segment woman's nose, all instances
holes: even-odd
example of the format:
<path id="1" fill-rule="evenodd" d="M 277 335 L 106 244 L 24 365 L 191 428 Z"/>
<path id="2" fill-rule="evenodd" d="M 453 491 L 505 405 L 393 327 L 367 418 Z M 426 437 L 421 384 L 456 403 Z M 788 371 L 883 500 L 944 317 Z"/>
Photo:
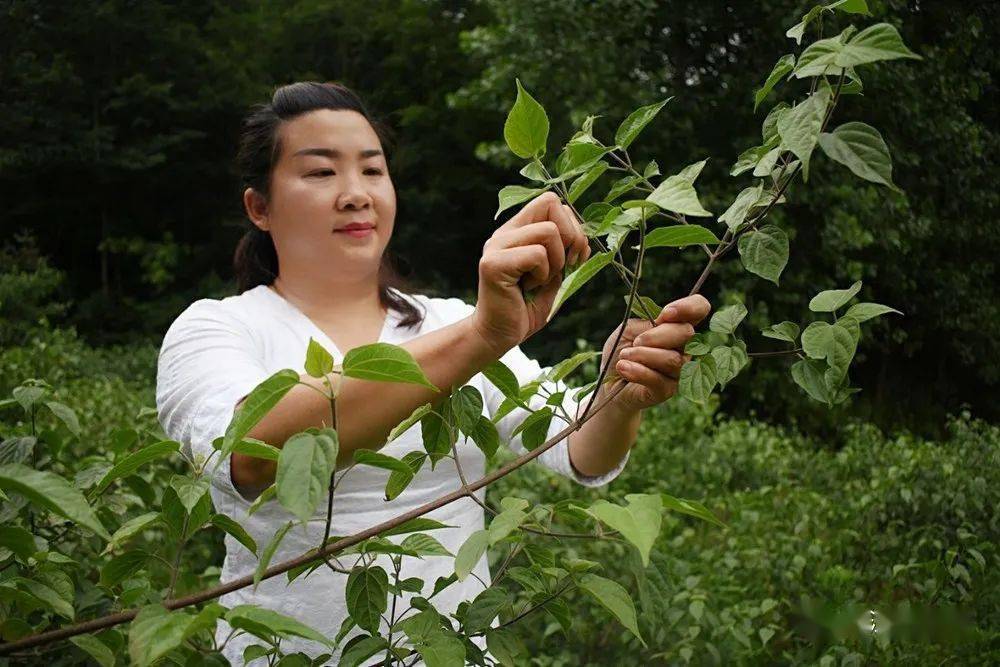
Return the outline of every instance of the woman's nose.
<path id="1" fill-rule="evenodd" d="M 356 175 L 346 176 L 342 181 L 343 187 L 338 196 L 338 208 L 364 208 L 371 205 L 372 199 L 360 177 Z"/>

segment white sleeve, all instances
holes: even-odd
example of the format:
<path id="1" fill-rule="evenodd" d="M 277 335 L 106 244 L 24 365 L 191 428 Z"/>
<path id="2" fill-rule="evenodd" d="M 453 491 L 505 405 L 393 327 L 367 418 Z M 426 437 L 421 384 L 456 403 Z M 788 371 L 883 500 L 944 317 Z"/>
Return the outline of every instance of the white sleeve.
<path id="1" fill-rule="evenodd" d="M 262 363 L 250 331 L 236 318 L 225 311 L 218 301 L 203 299 L 192 304 L 172 324 L 165 335 L 158 358 L 156 397 L 159 421 L 168 437 L 181 443 L 184 452 L 195 460 L 208 458 L 215 451 L 211 441 L 224 434 L 233 416 L 237 403 L 270 375 Z M 220 462 L 212 483 L 235 499 L 245 500 L 232 484 L 229 459 Z M 214 460 L 207 470 L 216 469 Z"/>
<path id="2" fill-rule="evenodd" d="M 575 470 L 570 461 L 568 445 L 570 439 L 566 438 L 539 456 L 537 460 L 546 467 L 577 482 L 583 486 L 596 487 L 606 485 L 617 477 L 625 467 L 630 455 L 630 449 L 615 468 L 601 476 L 585 476 Z M 501 361 L 511 369 L 521 385 L 536 379 L 551 367 L 542 368 L 538 362 L 525 354 L 518 345 L 502 356 Z M 572 398 L 579 388 L 569 388 L 562 382 L 547 381 L 540 385 L 548 391 L 535 394 L 528 403 L 531 408 L 536 410 L 546 405 L 546 395 L 565 390 L 561 404 L 567 415 L 572 419 L 576 418 L 579 403 Z M 496 422 L 502 442 L 509 442 L 509 447 L 518 455 L 527 451 L 522 442 L 520 433 L 511 439 L 510 435 L 529 413 L 522 408 L 516 408 Z M 492 419 L 505 395 L 484 377 L 484 400 Z M 554 416 L 549 426 L 546 440 L 556 435 L 568 425 L 561 417 Z M 582 400 L 584 407 L 589 399 L 589 395 Z"/>

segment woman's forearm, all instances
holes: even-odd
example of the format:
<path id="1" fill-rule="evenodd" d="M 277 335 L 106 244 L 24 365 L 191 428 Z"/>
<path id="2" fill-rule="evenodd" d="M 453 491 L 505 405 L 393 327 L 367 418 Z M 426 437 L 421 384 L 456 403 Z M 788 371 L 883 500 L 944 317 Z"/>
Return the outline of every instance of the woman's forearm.
<path id="1" fill-rule="evenodd" d="M 578 473 L 587 476 L 599 476 L 611 471 L 618 465 L 636 440 L 641 420 L 641 411 L 633 411 L 621 408 L 613 401 L 604 408 L 595 414 L 577 431 L 571 433 L 567 444 L 571 464 Z M 578 412 L 582 412 L 588 401 L 582 400 Z"/>
<path id="2" fill-rule="evenodd" d="M 413 356 L 431 383 L 441 390 L 437 392 L 421 385 L 342 378 L 336 403 L 336 419 L 340 445 L 338 463 L 350 462 L 356 449 L 377 449 L 385 444 L 391 429 L 424 403 L 439 401 L 450 393 L 451 387 L 464 385 L 468 380 L 502 355 L 475 327 L 471 316 L 460 321 L 405 342 L 401 346 Z M 332 426 L 330 401 L 323 395 L 311 387 L 298 385 L 288 392 L 262 420 L 249 432 L 249 436 L 279 447 L 292 435 L 311 427 Z M 232 457 L 232 475 L 234 483 L 243 488 L 260 490 L 274 481 L 276 463 L 234 453 Z M 324 388 L 323 380 L 302 374 L 301 380 L 315 387 Z"/>

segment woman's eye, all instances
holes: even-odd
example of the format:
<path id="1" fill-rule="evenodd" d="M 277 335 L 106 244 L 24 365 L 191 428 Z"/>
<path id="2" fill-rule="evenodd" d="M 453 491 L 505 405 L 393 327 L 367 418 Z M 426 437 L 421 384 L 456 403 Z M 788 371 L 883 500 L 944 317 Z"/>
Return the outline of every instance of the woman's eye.
<path id="1" fill-rule="evenodd" d="M 371 175 L 381 175 L 382 173 L 383 172 L 379 169 L 373 168 L 365 170 L 365 173 Z"/>
<path id="2" fill-rule="evenodd" d="M 319 176 L 332 175 L 335 173 L 331 170 L 327 169 L 326 170 L 322 170 L 311 173 L 309 176 Z"/>

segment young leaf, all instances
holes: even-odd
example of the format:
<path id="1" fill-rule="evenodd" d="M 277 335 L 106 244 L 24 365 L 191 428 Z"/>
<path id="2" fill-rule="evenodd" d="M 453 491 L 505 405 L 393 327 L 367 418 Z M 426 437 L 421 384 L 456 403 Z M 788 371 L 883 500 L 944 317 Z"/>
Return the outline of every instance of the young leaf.
<path id="1" fill-rule="evenodd" d="M 142 608 L 131 624 L 128 639 L 128 651 L 132 664 L 142 667 L 151 665 L 172 650 L 181 646 L 188 628 L 195 618 L 181 611 L 169 611 L 161 605 L 156 604 Z"/>
<path id="2" fill-rule="evenodd" d="M 737 303 L 720 309 L 713 314 L 710 320 L 710 331 L 725 334 L 732 334 L 747 315 L 747 308 L 741 303 Z"/>
<path id="3" fill-rule="evenodd" d="M 412 383 L 424 386 L 435 391 L 439 391 L 426 377 L 416 361 L 405 348 L 387 343 L 375 343 L 354 348 L 347 352 L 343 361 L 343 374 L 348 377 L 377 381 Z"/>
<path id="4" fill-rule="evenodd" d="M 489 530 L 482 529 L 472 533 L 462 545 L 459 550 L 455 558 L 455 574 L 458 580 L 463 581 L 467 578 L 485 552 L 489 542 Z"/>
<path id="5" fill-rule="evenodd" d="M 799 336 L 800 328 L 798 324 L 790 321 L 784 321 L 762 330 L 762 335 L 769 338 L 795 343 Z"/>
<path id="6" fill-rule="evenodd" d="M 402 541 L 400 546 L 406 549 L 414 552 L 421 556 L 427 555 L 436 556 L 453 556 L 435 537 L 421 533 L 417 533 L 408 536 Z"/>
<path id="7" fill-rule="evenodd" d="M 838 323 L 833 325 L 826 322 L 812 322 L 802 333 L 802 346 L 805 353 L 813 359 L 826 359 L 830 366 L 844 372 L 856 353 L 857 342 L 848 329 Z"/>
<path id="8" fill-rule="evenodd" d="M 435 520 L 424 517 L 417 517 L 391 529 L 385 531 L 379 534 L 383 537 L 409 533 L 448 528 L 454 527 Z"/>
<path id="9" fill-rule="evenodd" d="M 106 540 L 111 537 L 81 492 L 63 478 L 51 472 L 35 470 L 21 464 L 7 464 L 0 467 L 0 490 L 13 491 L 20 494 L 30 501 L 47 509 L 52 512 L 87 528 Z"/>
<path id="10" fill-rule="evenodd" d="M 738 243 L 738 249 L 745 269 L 778 285 L 780 275 L 787 263 L 789 254 L 789 242 L 786 233 L 774 225 L 765 225 L 758 230 L 749 232 L 740 237 Z"/>
<path id="11" fill-rule="evenodd" d="M 892 163 L 887 146 L 878 131 L 865 123 L 857 122 L 849 122 L 838 127 L 831 133 L 822 133 L 819 138 L 819 144 L 827 156 L 851 170 L 857 176 L 866 180 L 884 185 L 897 192 L 902 192 L 892 181 Z"/>
<path id="12" fill-rule="evenodd" d="M 755 113 L 760 104 L 774 88 L 781 79 L 794 69 L 795 62 L 795 58 L 793 54 L 786 54 L 779 59 L 764 83 L 761 88 L 756 91 L 754 97 L 755 101 L 754 106 Z"/>
<path id="13" fill-rule="evenodd" d="M 717 381 L 717 370 L 714 358 L 710 354 L 687 361 L 683 366 L 680 373 L 678 389 L 681 396 L 695 403 L 704 403 L 710 395 Z"/>
<path id="14" fill-rule="evenodd" d="M 666 210 L 681 214 L 699 217 L 711 216 L 712 214 L 702 207 L 693 184 L 707 160 L 703 161 L 688 166 L 678 174 L 669 177 L 659 184 L 646 199 Z"/>
<path id="15" fill-rule="evenodd" d="M 436 412 L 430 412 L 421 419 L 421 432 L 424 449 L 431 458 L 432 470 L 435 463 L 451 452 L 452 446 L 456 441 L 456 434 L 447 422 Z"/>
<path id="16" fill-rule="evenodd" d="M 561 180 L 565 180 L 588 171 L 600 158 L 611 150 L 589 142 L 570 142 L 556 160 L 555 169 Z"/>
<path id="17" fill-rule="evenodd" d="M 809 303 L 809 309 L 813 312 L 834 312 L 840 308 L 857 295 L 863 285 L 861 280 L 854 282 L 850 288 L 839 290 L 825 290 L 813 297 Z"/>
<path id="18" fill-rule="evenodd" d="M 524 88 L 519 79 L 516 79 L 517 95 L 515 103 L 509 113 L 504 126 L 504 138 L 511 151 L 520 158 L 528 158 L 544 154 L 549 130 L 549 121 L 544 109 Z"/>
<path id="19" fill-rule="evenodd" d="M 734 232 L 745 221 L 746 217 L 750 210 L 760 198 L 763 191 L 763 183 L 759 182 L 756 186 L 746 188 L 740 192 L 734 201 L 726 211 L 718 218 L 719 222 L 726 224 L 727 228 Z"/>
<path id="20" fill-rule="evenodd" d="M 334 362 L 332 355 L 310 336 L 306 354 L 305 367 L 306 372 L 311 376 L 317 378 L 322 378 L 333 370 Z"/>
<path id="21" fill-rule="evenodd" d="M 650 552 L 654 543 L 660 532 L 662 517 L 662 500 L 658 494 L 628 494 L 625 498 L 627 505 L 623 507 L 604 500 L 595 501 L 587 511 L 602 522 L 621 533 L 623 537 L 636 547 L 641 557 L 644 566 L 648 566 Z"/>
<path id="22" fill-rule="evenodd" d="M 615 134 L 615 144 L 623 149 L 628 147 L 645 127 L 651 122 L 663 107 L 674 98 L 670 97 L 660 102 L 638 108 L 627 116 L 622 122 Z"/>
<path id="23" fill-rule="evenodd" d="M 549 189 L 547 188 L 529 188 L 518 185 L 510 185 L 502 188 L 498 194 L 498 208 L 493 219 L 497 219 L 501 213 L 511 207 L 534 198 Z"/>
<path id="24" fill-rule="evenodd" d="M 690 224 L 686 225 L 677 225 L 655 228 L 645 236 L 645 245 L 646 249 L 658 247 L 684 247 L 689 245 L 718 243 L 719 239 L 708 229 L 698 225 Z"/>
<path id="25" fill-rule="evenodd" d="M 335 467 L 339 447 L 336 432 L 327 428 L 323 433 L 317 434 L 306 432 L 297 433 L 288 439 L 281 451 L 276 472 L 277 499 L 284 508 L 304 522 L 313 516 L 319 503 L 326 498 L 330 477 Z"/>
<path id="26" fill-rule="evenodd" d="M 612 614 L 646 646 L 645 642 L 638 629 L 635 609 L 631 598 L 625 589 L 616 582 L 587 572 L 581 577 L 579 586 Z"/>
<path id="27" fill-rule="evenodd" d="M 194 508 L 209 489 L 209 480 L 204 477 L 193 478 L 183 475 L 174 475 L 170 481 L 171 488 L 173 488 L 182 504 L 188 513 L 191 513 Z"/>
<path id="28" fill-rule="evenodd" d="M 349 575 L 346 587 L 346 599 L 348 611 L 358 626 L 374 634 L 379 632 L 380 616 L 387 608 L 388 582 L 388 576 L 385 570 L 377 566 L 363 568 L 354 568 Z"/>
<path id="29" fill-rule="evenodd" d="M 782 145 L 796 155 L 801 161 L 804 180 L 808 180 L 808 171 L 811 155 L 817 143 L 822 124 L 831 95 L 829 88 L 821 87 L 801 103 L 783 113 L 778 117 L 777 126 Z"/>
<path id="30" fill-rule="evenodd" d="M 612 261 L 615 254 L 611 251 L 593 254 L 587 261 L 568 276 L 561 283 L 546 321 L 550 321 L 564 302 Z"/>

